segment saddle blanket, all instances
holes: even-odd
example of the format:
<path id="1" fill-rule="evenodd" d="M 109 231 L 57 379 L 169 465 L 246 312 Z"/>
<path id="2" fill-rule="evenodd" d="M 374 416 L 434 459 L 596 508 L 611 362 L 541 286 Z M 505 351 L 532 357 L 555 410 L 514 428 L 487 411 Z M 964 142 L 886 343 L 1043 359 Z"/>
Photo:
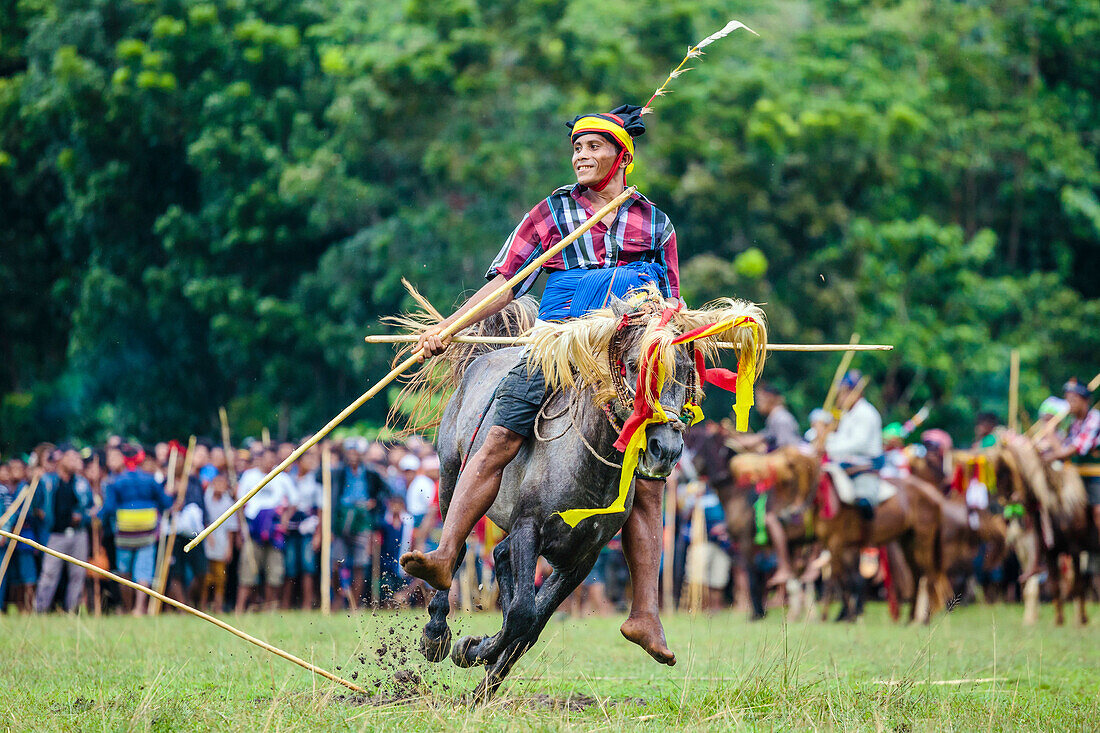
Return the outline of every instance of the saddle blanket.
<path id="1" fill-rule="evenodd" d="M 897 489 L 893 484 L 881 478 L 876 472 L 866 472 L 858 475 L 854 478 L 848 475 L 846 471 L 837 464 L 827 463 L 823 468 L 829 475 L 833 483 L 840 501 L 845 504 L 854 505 L 858 499 L 866 499 L 873 507 L 896 495 Z"/>

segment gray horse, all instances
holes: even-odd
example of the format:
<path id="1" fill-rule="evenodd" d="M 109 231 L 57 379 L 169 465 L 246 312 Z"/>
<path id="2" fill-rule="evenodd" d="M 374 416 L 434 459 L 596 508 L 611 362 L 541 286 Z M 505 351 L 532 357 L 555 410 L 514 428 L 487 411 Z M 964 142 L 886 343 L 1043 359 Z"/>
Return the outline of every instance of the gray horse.
<path id="1" fill-rule="evenodd" d="M 563 389 L 550 396 L 536 425 L 536 435 L 529 439 L 503 474 L 500 491 L 487 516 L 508 534 L 493 550 L 503 616 L 502 630 L 490 637 L 465 637 L 453 646 L 452 660 L 459 666 L 487 665 L 487 673 L 474 694 L 480 702 L 490 699 L 519 657 L 535 643 L 549 618 L 590 572 L 600 551 L 621 528 L 633 502 L 633 483 L 627 498 L 625 512 L 589 516 L 572 528 L 556 513 L 564 510 L 610 506 L 618 494 L 622 453 L 613 448 L 618 435 L 588 389 Z M 458 364 L 457 389 L 445 409 L 438 437 L 441 465 L 440 506 L 446 512 L 465 458 L 478 450 L 488 431 L 479 427 L 493 424 L 494 393 L 503 376 L 525 355 L 521 348 L 513 347 L 487 352 L 466 365 Z M 666 478 L 680 457 L 686 423 L 679 419 L 695 374 L 691 347 L 675 349 L 675 379 L 667 379 L 659 400 L 672 422 L 650 425 L 636 474 L 653 478 Z M 421 638 L 421 651 L 431 662 L 443 661 L 451 647 L 448 592 L 437 591 L 429 603 L 430 618 Z M 644 325 L 629 327 L 622 340 L 623 383 L 634 385 Z M 535 586 L 536 560 L 541 554 L 554 570 L 538 590 Z M 615 315 L 621 317 L 628 308 L 622 301 L 611 304 Z"/>

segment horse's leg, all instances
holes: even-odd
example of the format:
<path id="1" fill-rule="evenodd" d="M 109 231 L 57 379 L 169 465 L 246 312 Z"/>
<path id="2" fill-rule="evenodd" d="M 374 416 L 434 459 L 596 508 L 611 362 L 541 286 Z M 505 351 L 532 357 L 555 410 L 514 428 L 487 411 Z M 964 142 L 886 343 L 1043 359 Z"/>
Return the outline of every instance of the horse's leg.
<path id="1" fill-rule="evenodd" d="M 1064 584 L 1061 570 L 1061 566 L 1057 552 L 1047 552 L 1047 562 L 1050 580 L 1054 585 L 1054 590 L 1052 599 L 1055 611 L 1055 622 L 1056 626 L 1060 626 L 1064 625 Z"/>
<path id="2" fill-rule="evenodd" d="M 510 596 L 506 604 L 502 603 L 504 618 L 501 630 L 494 636 L 487 638 L 465 637 L 456 645 L 452 654 L 452 660 L 460 667 L 496 662 L 498 655 L 514 641 L 524 635 L 534 624 L 535 587 L 534 582 L 538 554 L 540 549 L 538 528 L 532 520 L 524 519 L 514 527 L 508 537 L 507 564 L 512 572 L 501 574 L 502 594 Z M 505 574 L 509 576 L 507 580 L 503 578 Z"/>
<path id="3" fill-rule="evenodd" d="M 499 599 L 501 608 L 506 615 L 514 597 L 514 586 L 510 558 L 510 535 L 501 540 L 494 549 L 494 565 L 496 577 L 500 593 Z M 455 645 L 452 655 L 452 660 L 457 666 L 465 668 L 486 662 L 475 657 L 478 646 L 487 638 L 484 636 L 465 636 Z"/>
<path id="4" fill-rule="evenodd" d="M 451 644 L 451 632 L 447 623 L 447 617 L 450 610 L 448 590 L 436 590 L 431 599 L 428 608 L 430 619 L 423 629 L 419 647 L 422 654 L 429 662 L 437 663 L 444 660 L 450 652 Z M 456 567 L 460 566 L 466 551 L 464 544 L 460 551 Z"/>
<path id="5" fill-rule="evenodd" d="M 475 699 L 479 702 L 486 702 L 492 697 L 515 663 L 523 654 L 535 644 L 545 626 L 558 608 L 576 589 L 590 572 L 595 563 L 598 551 L 583 559 L 571 568 L 561 572 L 555 570 L 546 580 L 534 599 L 534 620 L 530 627 L 524 630 L 523 635 L 513 641 L 498 655 L 496 660 L 487 668 L 485 677 L 475 691 Z"/>

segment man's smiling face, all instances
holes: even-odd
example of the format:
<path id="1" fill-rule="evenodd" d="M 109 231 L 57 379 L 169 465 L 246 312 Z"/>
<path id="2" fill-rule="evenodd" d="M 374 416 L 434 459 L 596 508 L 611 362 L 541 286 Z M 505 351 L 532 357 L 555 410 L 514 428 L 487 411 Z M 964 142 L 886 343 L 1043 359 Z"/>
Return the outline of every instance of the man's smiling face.
<path id="1" fill-rule="evenodd" d="M 579 184 L 593 188 L 606 178 L 609 172 L 614 165 L 619 153 L 619 148 L 601 135 L 594 133 L 587 133 L 577 138 L 573 144 L 572 164 Z M 628 153 L 623 159 L 620 165 L 624 167 L 630 163 L 630 157 Z"/>

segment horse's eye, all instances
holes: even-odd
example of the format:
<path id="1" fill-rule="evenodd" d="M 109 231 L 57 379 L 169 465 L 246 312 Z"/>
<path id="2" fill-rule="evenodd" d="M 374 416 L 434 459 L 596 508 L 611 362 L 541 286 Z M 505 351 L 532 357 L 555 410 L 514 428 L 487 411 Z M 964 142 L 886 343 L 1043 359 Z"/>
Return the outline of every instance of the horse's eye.
<path id="1" fill-rule="evenodd" d="M 638 364 L 636 360 L 627 360 L 627 368 L 631 371 L 636 372 Z"/>

